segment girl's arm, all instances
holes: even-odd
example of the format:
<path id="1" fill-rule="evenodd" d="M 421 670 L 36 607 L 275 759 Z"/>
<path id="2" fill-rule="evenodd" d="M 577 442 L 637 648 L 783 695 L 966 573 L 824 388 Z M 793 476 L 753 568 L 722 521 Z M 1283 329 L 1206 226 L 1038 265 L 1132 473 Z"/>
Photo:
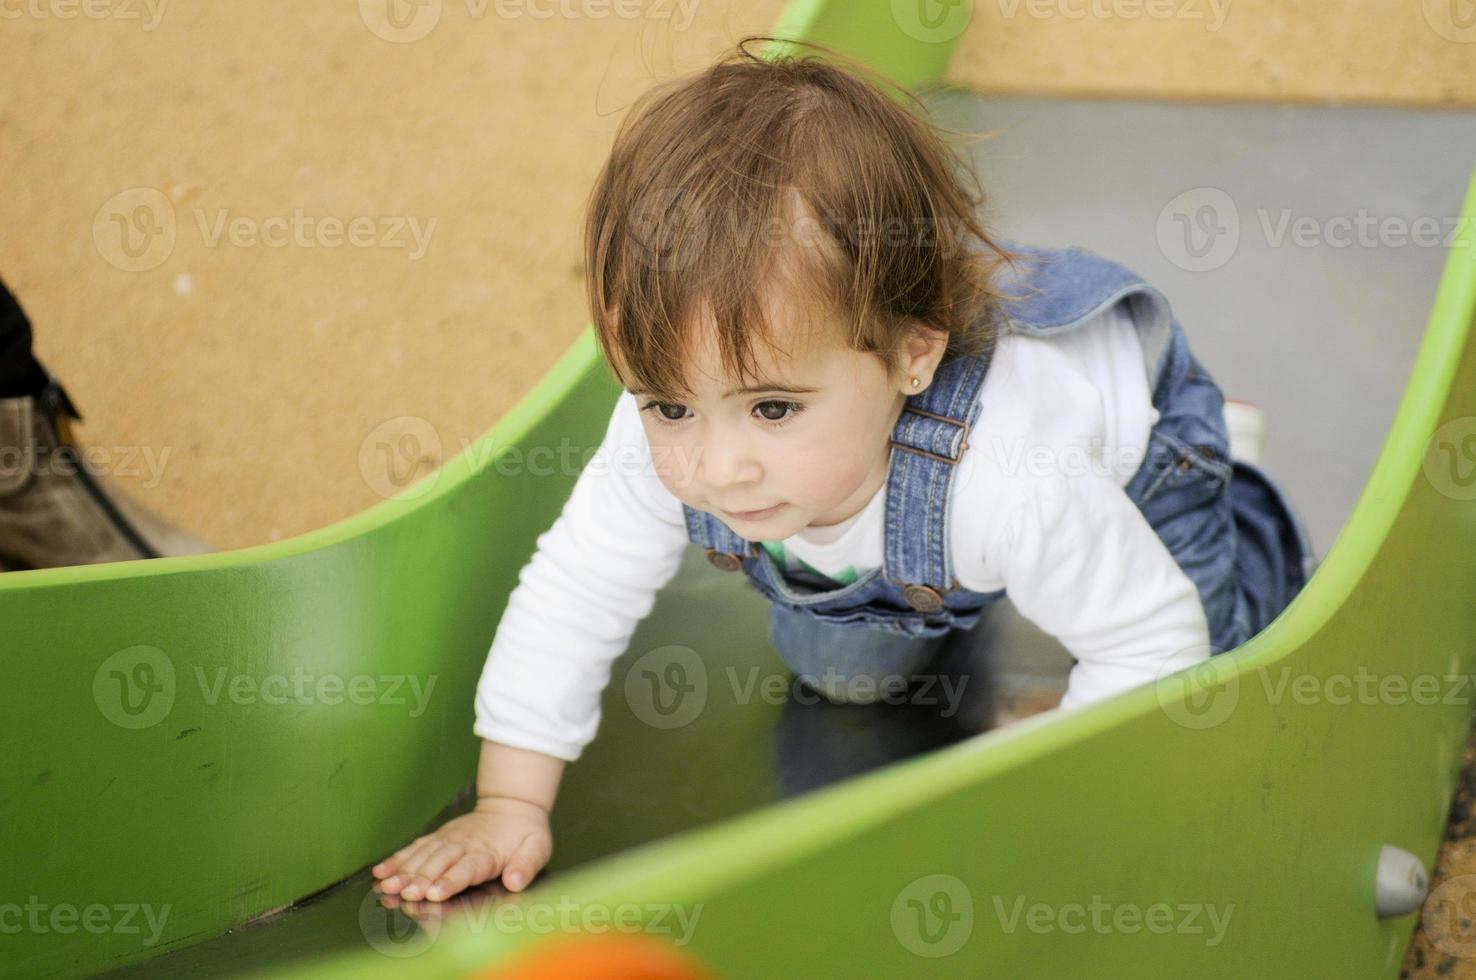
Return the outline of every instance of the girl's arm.
<path id="1" fill-rule="evenodd" d="M 483 739 L 477 776 L 477 795 L 479 802 L 496 799 L 520 800 L 538 806 L 546 812 L 551 811 L 566 763 L 562 759 L 539 752 Z"/>
<path id="2" fill-rule="evenodd" d="M 1198 590 L 1122 487 L 1105 474 L 1059 476 L 1014 483 L 1017 496 L 1009 519 L 992 543 L 1006 579 L 1006 590 L 1018 612 L 1057 638 L 1076 660 L 1060 708 L 1069 709 L 1136 687 L 1210 656 L 1208 624 Z"/>
<path id="3" fill-rule="evenodd" d="M 601 447 L 579 476 L 557 520 L 538 537 L 535 553 L 520 571 L 497 628 L 475 694 L 475 734 L 484 739 L 574 761 L 597 733 L 601 717 L 601 695 L 611 676 L 611 663 L 627 649 L 633 633 L 654 605 L 657 593 L 676 573 L 689 542 L 682 505 L 658 479 L 640 420 L 634 395 L 619 395 Z"/>

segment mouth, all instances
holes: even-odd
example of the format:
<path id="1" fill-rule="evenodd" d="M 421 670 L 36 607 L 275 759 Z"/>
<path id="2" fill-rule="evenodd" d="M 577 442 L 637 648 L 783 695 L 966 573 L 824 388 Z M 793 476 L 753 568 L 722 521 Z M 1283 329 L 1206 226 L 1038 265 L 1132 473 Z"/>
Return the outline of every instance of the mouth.
<path id="1" fill-rule="evenodd" d="M 776 513 L 785 505 L 781 503 L 765 509 L 754 511 L 722 511 L 727 516 L 741 521 L 750 522 L 764 519 Z"/>

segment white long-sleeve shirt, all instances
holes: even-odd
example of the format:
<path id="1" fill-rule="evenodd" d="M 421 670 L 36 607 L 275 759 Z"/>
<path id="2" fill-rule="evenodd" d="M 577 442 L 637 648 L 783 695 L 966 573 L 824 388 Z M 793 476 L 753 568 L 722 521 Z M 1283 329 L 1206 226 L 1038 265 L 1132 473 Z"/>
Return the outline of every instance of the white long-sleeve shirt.
<path id="1" fill-rule="evenodd" d="M 955 470 L 947 531 L 955 574 L 962 587 L 983 593 L 1004 589 L 1018 611 L 1059 641 L 1075 659 L 1060 708 L 1067 710 L 1108 697 L 1208 656 L 1208 626 L 1197 590 L 1124 490 L 1143 457 L 1155 421 L 1137 333 L 1124 312 L 1113 310 L 1064 337 L 1041 338 L 1009 333 L 1001 337 L 980 392 L 981 412 Z M 595 736 L 611 666 L 678 567 L 689 540 L 681 503 L 661 484 L 652 465 L 635 397 L 626 391 L 618 398 L 601 446 L 579 477 L 558 519 L 542 534 L 509 599 L 476 691 L 476 735 L 572 761 Z M 790 570 L 813 570 L 842 583 L 883 563 L 885 485 L 860 512 L 838 525 L 805 528 L 770 549 Z"/>

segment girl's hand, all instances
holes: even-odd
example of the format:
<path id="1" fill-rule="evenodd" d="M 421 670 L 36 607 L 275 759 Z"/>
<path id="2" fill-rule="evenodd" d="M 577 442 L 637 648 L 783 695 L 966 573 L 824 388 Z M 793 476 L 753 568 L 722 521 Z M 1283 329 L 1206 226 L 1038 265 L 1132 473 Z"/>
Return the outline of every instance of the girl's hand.
<path id="1" fill-rule="evenodd" d="M 465 889 L 501 875 L 503 883 L 510 891 L 521 891 L 548 862 L 553 848 L 548 811 L 534 803 L 509 797 L 481 798 L 473 811 L 450 820 L 434 832 L 416 839 L 371 869 L 383 892 L 407 900 L 443 901 Z"/>

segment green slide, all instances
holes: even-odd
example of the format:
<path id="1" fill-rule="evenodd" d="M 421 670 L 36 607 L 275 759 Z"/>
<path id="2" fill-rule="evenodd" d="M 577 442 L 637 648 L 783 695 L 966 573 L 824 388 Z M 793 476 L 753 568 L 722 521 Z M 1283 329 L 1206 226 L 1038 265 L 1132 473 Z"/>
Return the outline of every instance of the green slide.
<path id="1" fill-rule="evenodd" d="M 612 680 L 601 737 L 571 769 L 555 815 L 555 872 L 487 916 L 456 916 L 409 938 L 380 931 L 363 887 L 324 895 L 350 909 L 352 942 L 282 943 L 276 957 L 241 957 L 238 967 L 309 977 L 574 976 L 1101 976 L 1396 975 L 1418 913 L 1377 914 L 1375 874 L 1386 845 L 1433 864 L 1471 721 L 1470 695 L 1437 701 L 1387 691 L 1476 669 L 1476 353 L 1470 337 L 1476 301 L 1475 181 L 1401 403 L 1354 511 L 1305 590 L 1272 626 L 1233 653 L 1064 718 L 1044 717 L 975 738 L 917 735 L 920 754 L 788 799 L 730 735 L 738 717 L 777 722 L 802 741 L 811 714 L 714 693 L 704 715 L 676 737 L 629 707 L 636 671 L 624 657 Z M 470 448 L 398 495 L 351 519 L 283 542 L 218 554 L 0 575 L 8 750 L 0 764 L 0 977 L 79 976 L 114 969 L 161 969 L 231 933 L 310 913 L 275 913 L 353 877 L 431 824 L 465 790 L 476 765 L 471 696 L 508 593 L 576 476 L 541 464 L 536 450 L 557 446 L 579 454 L 597 447 L 618 391 L 587 330 L 529 396 Z M 858 6 L 797 0 L 775 33 L 829 45 L 916 89 L 940 80 L 970 7 L 924 0 Z M 711 671 L 774 666 L 743 632 L 709 616 L 715 579 L 692 561 L 660 602 L 641 639 L 702 646 Z M 723 790 L 704 802 L 712 819 L 694 828 L 676 795 L 654 817 L 639 801 L 683 768 L 721 770 Z M 1368 675 L 1386 684 L 1382 698 L 1291 697 L 1298 685 L 1328 693 Z M 745 595 L 744 616 L 761 624 L 760 597 Z M 858 727 L 844 748 L 864 755 L 867 730 Z M 179 975 L 210 975 L 200 959 Z"/>

